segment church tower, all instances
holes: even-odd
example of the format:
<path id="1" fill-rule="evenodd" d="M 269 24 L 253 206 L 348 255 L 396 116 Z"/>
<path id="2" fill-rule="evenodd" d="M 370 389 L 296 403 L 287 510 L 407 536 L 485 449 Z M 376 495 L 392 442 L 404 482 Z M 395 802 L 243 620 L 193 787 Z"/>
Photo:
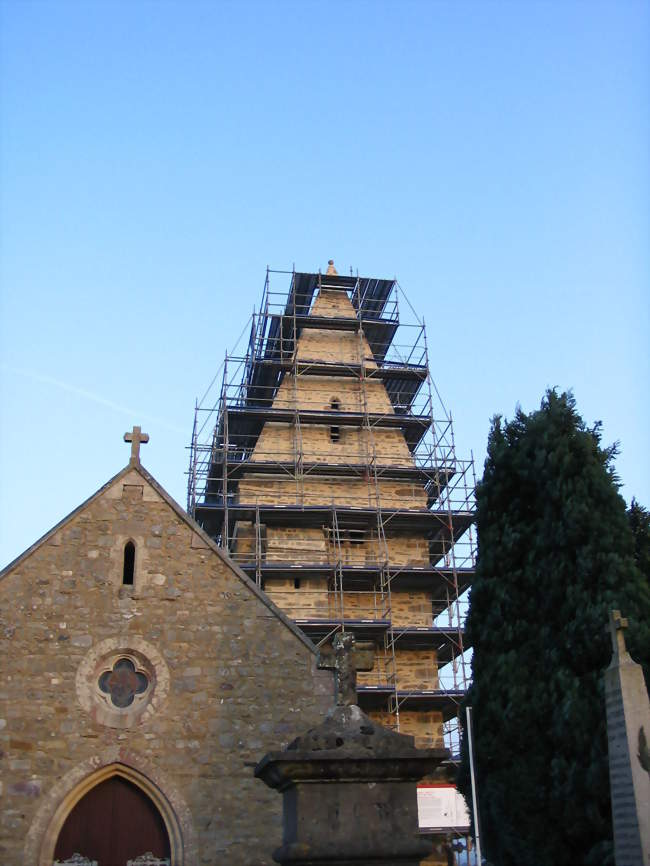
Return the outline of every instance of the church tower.
<path id="1" fill-rule="evenodd" d="M 464 594 L 471 582 L 474 562 L 473 464 L 456 458 L 451 421 L 431 379 L 424 323 L 402 321 L 400 307 L 409 309 L 396 280 L 339 275 L 330 260 L 326 274 L 267 271 L 260 313 L 253 316 L 248 345 L 240 356 L 226 358 L 220 394 L 215 408 L 197 407 L 191 452 L 188 511 L 315 644 L 327 643 L 339 631 L 352 631 L 357 639 L 375 647 L 375 667 L 359 677 L 358 703 L 374 719 L 414 736 L 419 747 L 441 746 L 458 747 L 453 729 L 465 689 Z"/>

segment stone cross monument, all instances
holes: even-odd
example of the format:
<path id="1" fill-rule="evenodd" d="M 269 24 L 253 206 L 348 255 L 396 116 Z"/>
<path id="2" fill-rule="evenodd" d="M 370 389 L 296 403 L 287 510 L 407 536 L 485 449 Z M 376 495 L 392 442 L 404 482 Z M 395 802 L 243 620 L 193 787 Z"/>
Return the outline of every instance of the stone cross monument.
<path id="1" fill-rule="evenodd" d="M 356 644 L 351 633 L 335 635 L 331 648 L 321 649 L 319 667 L 336 671 L 337 702 L 320 725 L 294 740 L 284 751 L 267 753 L 255 768 L 255 776 L 283 795 L 283 845 L 273 853 L 273 859 L 284 866 L 416 866 L 431 853 L 431 842 L 419 835 L 416 782 L 433 771 L 450 755 L 446 749 L 416 749 L 413 737 L 381 727 L 364 714 L 356 704 L 356 671 L 373 668 L 371 645 Z"/>
<path id="2" fill-rule="evenodd" d="M 357 671 L 371 671 L 374 665 L 374 643 L 356 642 L 354 636 L 349 632 L 336 634 L 330 646 L 325 645 L 319 650 L 318 659 L 318 667 L 322 669 L 333 670 L 335 675 L 337 698 L 337 706 L 349 706 L 357 704 Z"/>
<path id="3" fill-rule="evenodd" d="M 611 611 L 610 626 L 613 650 L 612 660 L 605 674 L 605 688 L 611 796 L 616 866 L 650 866 L 650 757 L 648 746 L 650 735 L 650 705 L 641 666 L 635 663 L 628 653 L 625 645 L 624 630 L 628 624 L 618 611 Z"/>

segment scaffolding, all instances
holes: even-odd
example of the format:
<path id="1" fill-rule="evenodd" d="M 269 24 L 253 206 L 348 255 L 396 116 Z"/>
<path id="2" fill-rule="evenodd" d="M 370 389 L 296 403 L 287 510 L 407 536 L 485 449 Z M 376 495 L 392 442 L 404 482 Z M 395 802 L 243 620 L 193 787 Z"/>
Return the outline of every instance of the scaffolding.
<path id="1" fill-rule="evenodd" d="M 431 377 L 426 331 L 396 281 L 329 274 L 267 270 L 260 311 L 252 315 L 245 349 L 225 357 L 218 396 L 209 393 L 196 405 L 188 477 L 188 510 L 246 572 L 318 645 L 346 630 L 377 645 L 375 669 L 359 679 L 359 701 L 364 708 L 381 714 L 383 723 L 399 728 L 402 712 L 439 712 L 444 720 L 446 745 L 457 751 L 459 706 L 467 687 L 465 612 L 475 562 L 473 461 L 456 457 L 452 420 Z M 315 301 L 323 293 L 345 295 L 350 304 L 324 314 Z M 397 656 L 405 650 L 422 661 L 417 670 L 404 672 Z M 319 333 L 340 348 L 324 353 Z M 301 532 L 284 543 L 282 532 L 288 527 Z M 426 593 L 426 605 L 411 603 Z"/>

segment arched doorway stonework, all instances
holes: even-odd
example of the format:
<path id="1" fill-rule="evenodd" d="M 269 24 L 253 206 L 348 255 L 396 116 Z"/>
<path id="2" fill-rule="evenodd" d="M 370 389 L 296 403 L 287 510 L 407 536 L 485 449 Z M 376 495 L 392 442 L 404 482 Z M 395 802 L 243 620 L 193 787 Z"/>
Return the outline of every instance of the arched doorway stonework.
<path id="1" fill-rule="evenodd" d="M 127 866 L 149 852 L 152 858 L 160 860 L 159 866 L 169 866 L 170 852 L 169 836 L 162 815 L 148 794 L 138 785 L 126 778 L 118 767 L 116 771 L 89 789 L 73 808 L 65 820 L 58 837 L 54 854 L 55 863 L 68 863 L 77 853 L 87 857 L 101 866 Z"/>
<path id="2" fill-rule="evenodd" d="M 80 800 L 93 788 L 114 776 L 119 776 L 141 789 L 156 807 L 164 822 L 170 845 L 171 866 L 190 866 L 198 861 L 197 842 L 189 810 L 183 798 L 172 783 L 161 776 L 146 758 L 127 749 L 114 747 L 81 763 L 70 771 L 46 795 L 31 825 L 25 841 L 24 856 L 24 866 L 52 866 L 57 840 L 67 818 Z"/>

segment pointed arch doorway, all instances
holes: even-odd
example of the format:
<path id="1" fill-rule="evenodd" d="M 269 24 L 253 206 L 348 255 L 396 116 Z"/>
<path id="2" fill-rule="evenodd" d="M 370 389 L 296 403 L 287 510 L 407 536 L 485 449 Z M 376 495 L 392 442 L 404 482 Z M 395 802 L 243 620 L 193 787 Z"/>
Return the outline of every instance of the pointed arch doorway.
<path id="1" fill-rule="evenodd" d="M 155 803 L 140 787 L 121 775 L 113 774 L 90 789 L 75 805 L 66 817 L 57 839 L 54 855 L 55 860 L 66 860 L 76 852 L 97 862 L 99 866 L 126 866 L 127 862 L 147 852 L 151 852 L 158 858 L 171 858 L 170 840 L 164 820 Z"/>

